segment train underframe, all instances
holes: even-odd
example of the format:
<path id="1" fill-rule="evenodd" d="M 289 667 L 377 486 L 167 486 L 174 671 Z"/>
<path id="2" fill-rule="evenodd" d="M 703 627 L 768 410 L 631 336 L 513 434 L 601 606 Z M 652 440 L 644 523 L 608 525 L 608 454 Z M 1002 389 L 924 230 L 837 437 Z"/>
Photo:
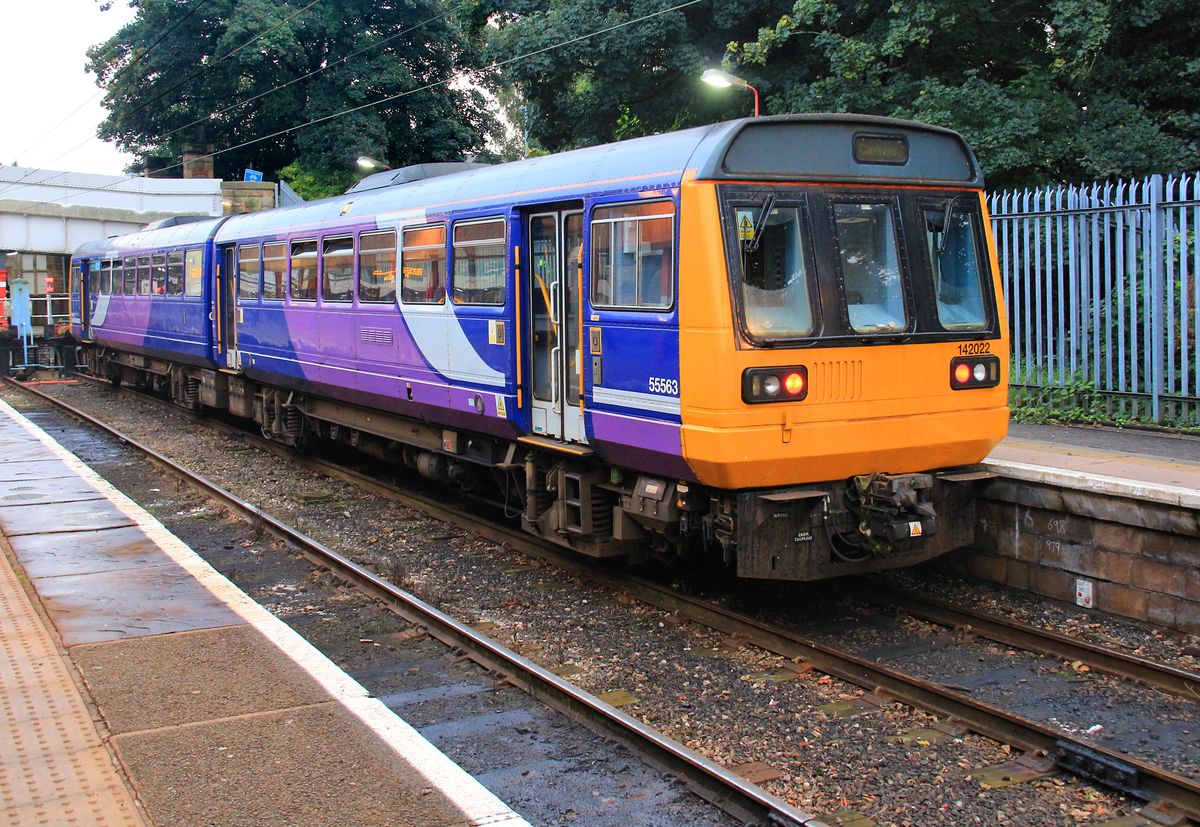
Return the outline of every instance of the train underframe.
<path id="1" fill-rule="evenodd" d="M 409 468 L 424 477 L 501 504 L 530 533 L 592 557 L 683 561 L 698 554 L 718 558 L 741 578 L 815 580 L 913 565 L 973 543 L 977 489 L 994 475 L 975 466 L 902 474 L 874 473 L 836 481 L 765 490 L 729 491 L 612 466 L 593 457 L 560 452 L 544 446 L 461 431 L 162 359 L 93 347 L 88 349 L 85 361 L 93 375 L 159 392 L 188 410 L 218 409 L 257 423 L 266 438 L 297 448 L 314 439 L 329 440 Z"/>

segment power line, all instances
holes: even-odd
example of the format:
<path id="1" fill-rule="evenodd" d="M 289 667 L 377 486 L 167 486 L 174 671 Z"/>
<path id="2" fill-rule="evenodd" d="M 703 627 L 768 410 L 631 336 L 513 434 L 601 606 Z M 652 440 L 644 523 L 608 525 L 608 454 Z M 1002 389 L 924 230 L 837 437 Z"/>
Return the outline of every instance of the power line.
<path id="1" fill-rule="evenodd" d="M 265 31 L 261 32 L 249 40 L 227 53 L 202 66 L 200 70 L 188 76 L 184 80 L 148 101 L 144 102 L 128 115 L 133 115 L 203 73 L 289 22 L 321 1 L 312 0 L 308 4 L 296 12 Z M 23 185 L 20 183 L 43 168 L 37 168 L 32 170 L 22 178 L 0 191 L 1 194 L 17 189 L 46 183 L 54 177 Z M 94 135 L 88 138 L 55 157 L 49 163 L 53 162 L 71 153 L 95 139 Z M 207 0 L 199 0 L 198 7 L 199 3 L 207 2 Z"/>
<path id="2" fill-rule="evenodd" d="M 225 108 L 209 114 L 159 136 L 157 140 L 161 142 L 172 135 L 213 118 L 218 117 L 231 111 L 296 83 L 310 78 L 349 60 L 364 52 L 376 49 L 393 40 L 447 16 L 467 5 L 469 0 L 440 14 L 412 26 L 377 42 L 373 42 L 331 63 L 325 65 L 304 75 L 296 77 L 271 89 L 237 102 Z"/>
<path id="3" fill-rule="evenodd" d="M 450 77 L 403 92 L 388 96 L 299 124 L 194 158 L 192 162 L 211 158 L 341 117 L 452 82 L 455 77 Z M 485 72 L 533 57 L 668 13 L 700 3 L 706 0 L 687 0 L 681 3 L 586 34 L 577 36 L 558 43 L 500 61 L 495 61 L 479 71 Z M 165 172 L 184 166 L 181 162 L 154 170 L 147 174 Z M 130 176 L 125 179 L 95 189 L 102 190 L 133 180 L 140 176 Z M 69 194 L 50 203 L 59 203 L 78 196 Z"/>
<path id="4" fill-rule="evenodd" d="M 210 0 L 194 0 L 187 12 L 166 29 L 158 38 L 133 59 L 130 63 L 123 67 L 114 74 L 109 86 L 143 60 L 172 32 L 202 6 Z M 67 121 L 106 90 L 98 89 L 95 93 L 40 135 L 24 150 L 19 154 L 24 155 L 44 138 L 53 133 L 55 129 Z M 41 168 L 30 169 L 26 175 L 0 190 L 0 195 L 8 191 L 28 178 Z M 71 152 L 94 138 L 91 137 L 51 161 L 56 160 Z"/>

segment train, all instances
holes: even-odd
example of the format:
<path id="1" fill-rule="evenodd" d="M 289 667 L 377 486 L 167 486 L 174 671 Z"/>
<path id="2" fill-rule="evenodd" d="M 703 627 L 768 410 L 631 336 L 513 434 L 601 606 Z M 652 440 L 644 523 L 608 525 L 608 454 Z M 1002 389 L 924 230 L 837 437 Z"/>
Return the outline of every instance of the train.
<path id="1" fill-rule="evenodd" d="M 846 114 L 804 114 L 748 118 L 500 164 L 430 163 L 375 173 L 338 196 L 293 207 L 224 217 L 166 219 L 135 233 L 84 244 L 73 254 L 72 331 L 92 374 L 158 391 L 186 409 L 225 411 L 255 422 L 267 438 L 295 447 L 325 439 L 407 466 L 423 476 L 500 502 L 531 533 L 591 557 L 713 562 L 746 579 L 813 580 L 911 565 L 973 542 L 975 498 L 988 475 L 978 464 L 1007 433 L 1007 325 L 979 163 L 963 138 L 951 130 L 898 119 Z"/>

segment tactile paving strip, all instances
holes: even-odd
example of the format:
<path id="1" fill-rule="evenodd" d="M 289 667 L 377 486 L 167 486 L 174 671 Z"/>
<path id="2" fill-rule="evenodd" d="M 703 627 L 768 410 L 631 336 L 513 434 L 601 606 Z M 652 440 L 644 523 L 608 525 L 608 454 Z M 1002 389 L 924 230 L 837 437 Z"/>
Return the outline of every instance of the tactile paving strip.
<path id="1" fill-rule="evenodd" d="M 0 826 L 27 827 L 34 825 L 143 825 L 142 821 L 99 736 L 67 668 L 44 625 L 21 588 L 7 559 L 0 553 Z"/>

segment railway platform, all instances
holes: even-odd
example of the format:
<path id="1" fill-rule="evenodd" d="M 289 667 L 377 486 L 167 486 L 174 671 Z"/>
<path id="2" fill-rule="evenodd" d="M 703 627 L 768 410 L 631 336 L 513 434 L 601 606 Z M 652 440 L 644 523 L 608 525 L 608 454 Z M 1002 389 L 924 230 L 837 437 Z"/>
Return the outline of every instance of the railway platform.
<path id="1" fill-rule="evenodd" d="M 1141 430 L 1013 423 L 1007 438 L 988 456 L 988 463 L 1008 477 L 1038 483 L 1044 483 L 1200 509 L 1200 437 Z"/>
<path id="2" fill-rule="evenodd" d="M 526 825 L 525 821 L 296 633 L 245 595 L 149 515 L 9 406 L 0 401 L 0 823 L 4 825 L 340 825 Z"/>

